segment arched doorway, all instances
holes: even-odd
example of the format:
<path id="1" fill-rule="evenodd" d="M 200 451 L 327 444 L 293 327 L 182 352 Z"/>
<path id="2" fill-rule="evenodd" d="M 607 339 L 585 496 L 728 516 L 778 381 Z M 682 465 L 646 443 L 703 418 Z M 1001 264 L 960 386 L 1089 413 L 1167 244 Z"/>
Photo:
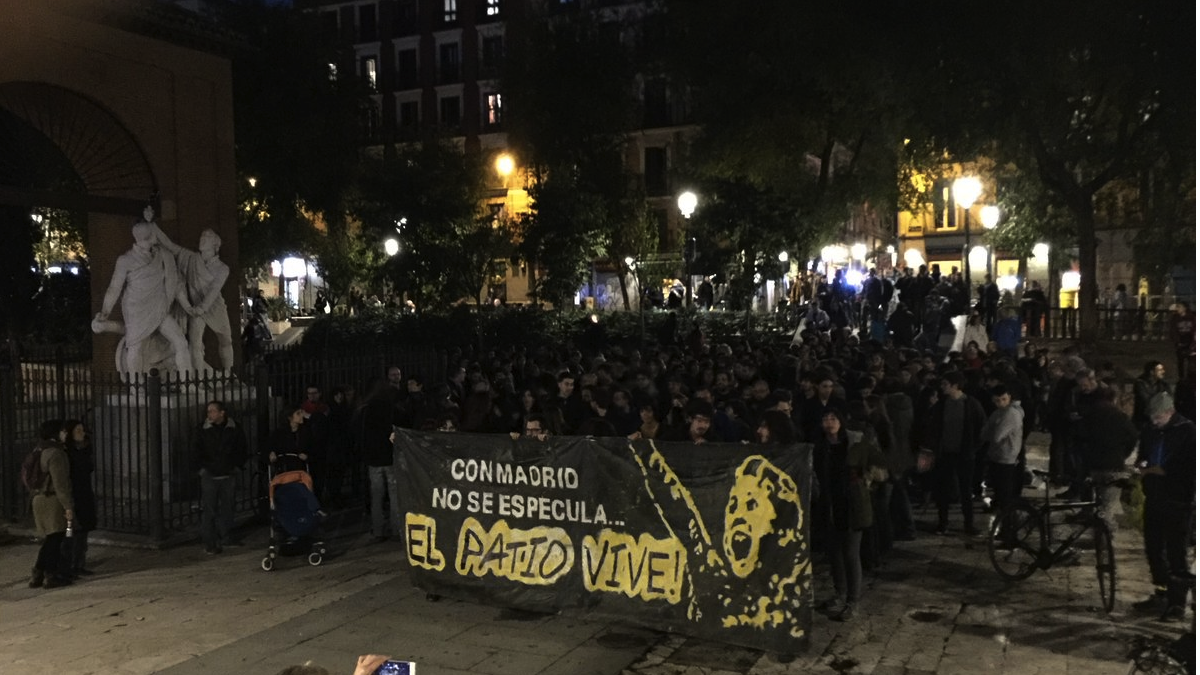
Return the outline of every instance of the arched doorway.
<path id="1" fill-rule="evenodd" d="M 5 232 L 6 245 L 0 249 L 0 333 L 14 349 L 20 341 L 90 345 L 87 324 L 92 301 L 87 262 L 54 258 L 56 242 L 78 243 L 86 253 L 93 223 L 108 217 L 131 223 L 146 204 L 156 202 L 157 184 L 142 149 L 130 133 L 108 110 L 86 97 L 59 86 L 27 81 L 0 83 L 0 231 Z"/>

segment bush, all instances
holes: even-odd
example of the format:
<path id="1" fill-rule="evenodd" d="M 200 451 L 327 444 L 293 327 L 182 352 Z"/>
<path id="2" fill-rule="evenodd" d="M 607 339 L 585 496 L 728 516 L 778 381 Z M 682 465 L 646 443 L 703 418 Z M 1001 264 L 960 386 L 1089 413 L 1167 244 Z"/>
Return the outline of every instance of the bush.
<path id="1" fill-rule="evenodd" d="M 300 351 L 313 354 L 397 347 L 401 345 L 484 350 L 520 346 L 533 350 L 540 348 L 578 348 L 588 351 L 618 345 L 628 349 L 660 342 L 671 316 L 668 312 L 591 312 L 575 309 L 560 311 L 521 306 L 493 308 L 463 305 L 445 313 L 401 313 L 392 308 L 367 309 L 354 316 L 319 315 L 307 329 L 300 345 Z M 710 343 L 726 342 L 732 344 L 750 339 L 752 343 L 790 339 L 791 328 L 774 315 L 753 315 L 751 329 L 747 334 L 746 313 L 675 311 L 675 340 L 685 341 L 694 323 L 700 325 Z"/>

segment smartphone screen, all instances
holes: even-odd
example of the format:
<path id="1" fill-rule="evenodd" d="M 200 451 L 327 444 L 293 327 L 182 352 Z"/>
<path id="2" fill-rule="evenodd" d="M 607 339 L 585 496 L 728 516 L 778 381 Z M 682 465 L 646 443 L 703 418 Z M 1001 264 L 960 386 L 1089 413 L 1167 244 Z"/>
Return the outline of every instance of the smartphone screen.
<path id="1" fill-rule="evenodd" d="M 416 675 L 415 662 L 406 661 L 388 660 L 375 671 L 375 675 Z"/>

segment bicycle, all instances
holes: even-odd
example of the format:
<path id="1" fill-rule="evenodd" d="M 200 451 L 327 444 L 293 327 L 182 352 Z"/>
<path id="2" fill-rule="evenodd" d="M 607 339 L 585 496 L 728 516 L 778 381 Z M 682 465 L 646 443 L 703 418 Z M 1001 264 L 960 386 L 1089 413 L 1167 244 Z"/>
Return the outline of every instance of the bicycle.
<path id="1" fill-rule="evenodd" d="M 1026 579 L 1039 569 L 1048 569 L 1056 564 L 1075 561 L 1079 552 L 1073 545 L 1087 534 L 1092 533 L 1092 544 L 1096 557 L 1096 570 L 1104 612 L 1111 612 L 1115 605 L 1116 588 L 1115 559 L 1111 531 L 1099 514 L 1098 500 L 1051 503 L 1049 473 L 1038 470 L 1032 471 L 1045 482 L 1044 495 L 1037 505 L 1024 498 L 1014 501 L 995 518 L 989 531 L 988 554 L 994 568 L 1004 578 L 1016 581 Z M 1071 527 L 1067 536 L 1055 547 L 1052 539 L 1053 527 Z M 1076 518 L 1052 522 L 1053 514 L 1071 512 Z"/>

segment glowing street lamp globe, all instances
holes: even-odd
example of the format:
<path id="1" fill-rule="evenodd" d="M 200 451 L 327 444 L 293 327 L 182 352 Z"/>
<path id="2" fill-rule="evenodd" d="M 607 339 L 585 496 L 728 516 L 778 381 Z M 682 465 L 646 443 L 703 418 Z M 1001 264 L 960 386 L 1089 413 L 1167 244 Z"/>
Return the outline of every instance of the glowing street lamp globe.
<path id="1" fill-rule="evenodd" d="M 986 229 L 994 229 L 998 223 L 1000 215 L 1000 211 L 998 207 L 994 205 L 986 205 L 980 208 L 980 221 Z"/>
<path id="2" fill-rule="evenodd" d="M 677 198 L 677 205 L 682 215 L 686 218 L 690 218 L 694 212 L 698 203 L 698 198 L 696 194 L 690 191 L 685 191 Z"/>
<path id="3" fill-rule="evenodd" d="M 977 177 L 969 176 L 964 176 L 955 180 L 952 186 L 952 191 L 953 197 L 957 205 L 963 209 L 969 209 L 976 201 L 982 192 L 982 185 L 980 181 Z"/>

